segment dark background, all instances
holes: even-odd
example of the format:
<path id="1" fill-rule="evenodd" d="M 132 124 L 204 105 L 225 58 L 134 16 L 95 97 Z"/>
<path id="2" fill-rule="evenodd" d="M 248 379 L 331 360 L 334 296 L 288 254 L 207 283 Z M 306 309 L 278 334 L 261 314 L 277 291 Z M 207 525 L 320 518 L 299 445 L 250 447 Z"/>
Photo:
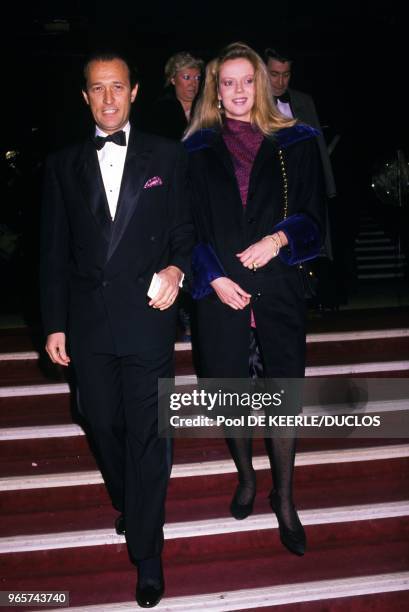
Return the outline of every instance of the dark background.
<path id="1" fill-rule="evenodd" d="M 9 16 L 2 19 L 2 39 L 5 45 L 5 100 L 7 107 L 4 127 L 8 138 L 22 141 L 34 126 L 41 128 L 46 146 L 57 146 L 74 138 L 86 128 L 88 115 L 80 97 L 82 60 L 88 51 L 105 44 L 125 49 L 138 66 L 141 77 L 141 89 L 134 115 L 155 97 L 162 85 L 164 63 L 171 53 L 186 49 L 208 60 L 223 44 L 238 40 L 245 41 L 261 53 L 266 46 L 290 48 L 295 58 L 292 86 L 313 94 L 323 123 L 348 137 L 360 148 L 367 140 L 370 145 L 366 148 L 371 157 L 388 149 L 405 145 L 408 138 L 406 96 L 403 91 L 406 78 L 407 37 L 406 24 L 393 2 L 305 2 L 301 1 L 229 3 L 203 2 L 176 2 L 105 0 L 84 2 L 80 0 L 51 0 L 47 2 L 34 2 L 25 7 L 22 2 L 8 3 Z"/>
<path id="2" fill-rule="evenodd" d="M 164 63 L 174 53 L 183 49 L 208 61 L 225 44 L 238 40 L 246 42 L 262 54 L 266 46 L 289 50 L 294 59 L 291 85 L 313 95 L 328 143 L 338 133 L 341 137 L 332 157 L 339 196 L 329 207 L 336 273 L 330 268 L 327 277 L 336 278 L 337 294 L 329 303 L 345 302 L 354 274 L 351 254 L 362 211 L 379 209 L 371 186 L 373 170 L 394 157 L 400 148 L 408 154 L 407 39 L 406 22 L 396 2 L 326 2 L 295 0 L 276 2 L 160 2 L 153 0 L 126 2 L 122 0 L 50 0 L 43 2 L 24 3 L 17 1 L 3 3 L 0 29 L 2 49 L 2 122 L 1 126 L 2 190 L 6 195 L 0 208 L 0 220 L 22 236 L 17 256 L 1 262 L 1 274 L 9 279 L 2 284 L 9 287 L 1 310 L 32 310 L 38 319 L 38 263 L 39 219 L 42 166 L 46 152 L 84 137 L 91 128 L 90 114 L 81 96 L 82 65 L 87 53 L 105 46 L 125 52 L 136 65 L 140 75 L 140 90 L 133 109 L 133 120 L 143 128 L 143 114 L 162 89 Z M 392 234 L 397 235 L 406 223 L 393 207 L 387 207 L 378 214 L 385 226 L 390 221 Z M 15 169 L 5 165 L 5 152 L 14 149 L 19 152 Z"/>

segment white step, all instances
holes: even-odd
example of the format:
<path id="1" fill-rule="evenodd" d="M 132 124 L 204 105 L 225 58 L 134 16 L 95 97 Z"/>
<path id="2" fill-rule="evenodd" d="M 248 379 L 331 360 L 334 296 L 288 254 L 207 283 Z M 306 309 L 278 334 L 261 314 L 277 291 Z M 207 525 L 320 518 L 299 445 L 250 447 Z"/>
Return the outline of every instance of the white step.
<path id="1" fill-rule="evenodd" d="M 409 360 L 401 360 L 399 361 L 372 362 L 345 364 L 324 366 L 315 366 L 307 367 L 305 371 L 306 377 L 325 376 L 334 376 L 362 374 L 367 374 L 375 372 L 381 373 L 401 371 L 409 370 Z M 52 384 L 26 385 L 0 387 L 0 398 L 62 394 L 68 394 L 70 391 L 68 383 L 56 383 Z M 175 387 L 182 386 L 197 384 L 197 376 L 194 374 L 175 376 Z"/>
<path id="2" fill-rule="evenodd" d="M 383 255 L 357 256 L 356 259 L 358 261 L 364 261 L 369 260 L 367 261 L 389 260 L 406 260 L 405 254 L 401 253 L 400 254 L 392 255 Z"/>
<path id="3" fill-rule="evenodd" d="M 383 236 L 385 235 L 383 230 L 374 230 L 370 231 L 360 231 L 359 233 L 359 237 L 370 236 Z"/>
<path id="4" fill-rule="evenodd" d="M 406 262 L 395 262 L 397 263 L 375 264 L 358 264 L 358 270 L 380 269 L 395 269 L 402 268 L 406 266 Z"/>
<path id="5" fill-rule="evenodd" d="M 357 448 L 301 452 L 297 453 L 295 460 L 296 467 L 316 465 L 324 465 L 355 462 L 385 460 L 409 457 L 409 444 L 395 444 L 397 445 L 376 446 Z M 98 470 L 90 470 L 65 473 L 28 476 L 17 476 L 0 478 L 0 492 L 67 487 L 100 485 L 103 481 L 102 476 Z M 222 474 L 235 473 L 236 469 L 231 458 L 226 460 L 208 461 L 180 464 L 173 464 L 171 478 L 197 477 Z M 267 456 L 255 456 L 253 460 L 254 469 L 258 471 L 269 469 L 269 461 Z"/>
<path id="6" fill-rule="evenodd" d="M 358 247 L 354 247 L 354 251 L 357 252 L 372 252 L 376 251 L 378 253 L 394 251 L 396 251 L 396 247 L 394 246 L 360 246 Z"/>
<path id="7" fill-rule="evenodd" d="M 52 533 L 29 535 L 22 535 L 0 538 L 0 554 L 21 553 L 33 551 L 88 547 L 93 546 L 125 544 L 125 535 L 117 535 L 113 528 L 107 529 L 80 530 L 69 532 Z M 299 511 L 300 520 L 304 526 L 375 520 L 409 516 L 409 500 L 401 501 L 311 509 Z M 274 515 L 270 512 L 265 514 L 252 515 L 244 521 L 238 521 L 232 517 L 199 520 L 165 524 L 164 533 L 166 540 L 180 538 L 184 538 L 219 535 L 229 533 L 241 533 L 245 531 L 253 531 L 278 528 L 278 524 Z"/>
<path id="8" fill-rule="evenodd" d="M 325 342 L 338 342 L 343 341 L 366 340 L 392 338 L 409 336 L 409 328 L 391 328 L 386 329 L 364 330 L 356 330 L 352 331 L 311 333 L 307 334 L 307 344 Z M 17 351 L 15 352 L 0 353 L 0 361 L 38 360 L 41 354 L 36 351 Z M 175 343 L 175 351 L 188 351 L 192 350 L 191 342 Z"/>
<path id="9" fill-rule="evenodd" d="M 380 273 L 376 274 L 377 273 L 371 274 L 358 274 L 357 278 L 362 280 L 369 279 L 386 279 L 397 278 L 401 278 L 405 277 L 403 272 L 401 273 L 383 273 L 385 274 Z"/>
<path id="10" fill-rule="evenodd" d="M 386 238 L 361 239 L 357 238 L 355 241 L 356 244 L 363 245 L 373 245 L 377 244 L 382 245 L 386 244 L 391 244 L 391 240 L 389 238 L 385 237 Z"/>
<path id="11" fill-rule="evenodd" d="M 322 603 L 331 599 L 362 596 L 409 590 L 409 572 L 398 572 L 366 576 L 358 576 L 328 580 L 293 583 L 267 587 L 216 592 L 208 594 L 163 598 L 155 609 L 161 612 L 228 612 L 244 610 L 254 610 L 269 607 L 315 601 L 321 602 L 321 605 L 317 604 L 317 609 L 323 610 Z M 117 603 L 92 605 L 80 607 L 69 607 L 70 612 L 136 612 L 135 601 Z M 50 611 L 61 612 L 61 607 Z"/>

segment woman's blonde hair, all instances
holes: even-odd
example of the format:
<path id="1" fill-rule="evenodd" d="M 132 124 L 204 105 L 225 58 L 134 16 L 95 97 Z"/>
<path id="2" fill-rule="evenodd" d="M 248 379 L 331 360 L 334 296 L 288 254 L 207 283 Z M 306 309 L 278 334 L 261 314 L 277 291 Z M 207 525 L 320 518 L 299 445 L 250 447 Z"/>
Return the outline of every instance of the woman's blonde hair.
<path id="1" fill-rule="evenodd" d="M 192 55 L 187 52 L 182 51 L 175 54 L 170 57 L 167 62 L 164 69 L 165 75 L 165 86 L 169 86 L 171 83 L 171 79 L 175 77 L 178 72 L 189 68 L 193 68 L 198 69 L 202 74 L 204 63 L 202 59 L 193 57 Z"/>
<path id="2" fill-rule="evenodd" d="M 203 91 L 196 104 L 194 114 L 184 137 L 184 140 L 198 130 L 205 128 L 221 127 L 223 120 L 224 110 L 218 107 L 218 83 L 221 66 L 228 60 L 247 59 L 252 65 L 254 69 L 255 97 L 251 115 L 251 123 L 259 128 L 261 132 L 267 135 L 285 127 L 289 127 L 295 124 L 296 120 L 283 116 L 278 110 L 273 101 L 273 94 L 267 69 L 261 57 L 249 46 L 239 41 L 226 46 L 217 57 L 208 63 L 206 70 L 206 76 Z"/>

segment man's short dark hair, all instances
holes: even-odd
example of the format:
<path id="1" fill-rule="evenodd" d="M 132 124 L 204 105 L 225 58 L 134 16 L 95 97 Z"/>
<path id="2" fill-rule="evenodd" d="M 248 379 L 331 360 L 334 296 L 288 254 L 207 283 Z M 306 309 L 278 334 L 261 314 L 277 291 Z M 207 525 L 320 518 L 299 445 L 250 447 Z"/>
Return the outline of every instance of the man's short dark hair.
<path id="1" fill-rule="evenodd" d="M 137 69 L 125 54 L 112 50 L 105 50 L 101 51 L 96 51 L 88 55 L 83 66 L 83 90 L 86 91 L 89 65 L 95 61 L 101 61 L 106 62 L 116 60 L 120 60 L 124 62 L 128 69 L 130 84 L 132 89 L 139 82 Z"/>
<path id="2" fill-rule="evenodd" d="M 290 53 L 284 50 L 278 50 L 271 48 L 265 48 L 264 55 L 266 64 L 270 58 L 281 63 L 289 62 L 291 64 L 293 60 Z"/>

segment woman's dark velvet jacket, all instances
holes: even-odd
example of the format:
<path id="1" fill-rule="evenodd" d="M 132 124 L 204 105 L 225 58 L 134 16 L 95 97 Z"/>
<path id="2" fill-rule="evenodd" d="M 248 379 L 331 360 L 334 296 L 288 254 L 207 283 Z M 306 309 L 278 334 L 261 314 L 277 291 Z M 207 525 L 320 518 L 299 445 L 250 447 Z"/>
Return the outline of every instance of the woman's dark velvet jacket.
<path id="1" fill-rule="evenodd" d="M 231 157 L 220 132 L 216 130 L 203 130 L 194 134 L 185 143 L 189 156 L 188 176 L 192 207 L 198 239 L 198 244 L 193 259 L 195 278 L 193 295 L 197 298 L 201 375 L 208 377 L 246 377 L 248 373 L 248 356 L 250 317 L 250 307 L 238 312 L 221 303 L 208 283 L 219 276 L 229 277 L 252 295 L 251 306 L 254 312 L 267 376 L 303 376 L 305 363 L 305 301 L 297 264 L 317 256 L 322 242 L 325 223 L 325 192 L 315 130 L 303 125 L 295 125 L 264 139 L 256 156 L 250 177 L 247 205 L 243 208 Z M 289 245 L 265 266 L 254 272 L 243 267 L 236 255 L 255 242 L 281 228 L 288 237 Z M 288 186 L 288 212 L 284 220 L 284 175 Z M 284 174 L 279 152 L 284 162 Z"/>

